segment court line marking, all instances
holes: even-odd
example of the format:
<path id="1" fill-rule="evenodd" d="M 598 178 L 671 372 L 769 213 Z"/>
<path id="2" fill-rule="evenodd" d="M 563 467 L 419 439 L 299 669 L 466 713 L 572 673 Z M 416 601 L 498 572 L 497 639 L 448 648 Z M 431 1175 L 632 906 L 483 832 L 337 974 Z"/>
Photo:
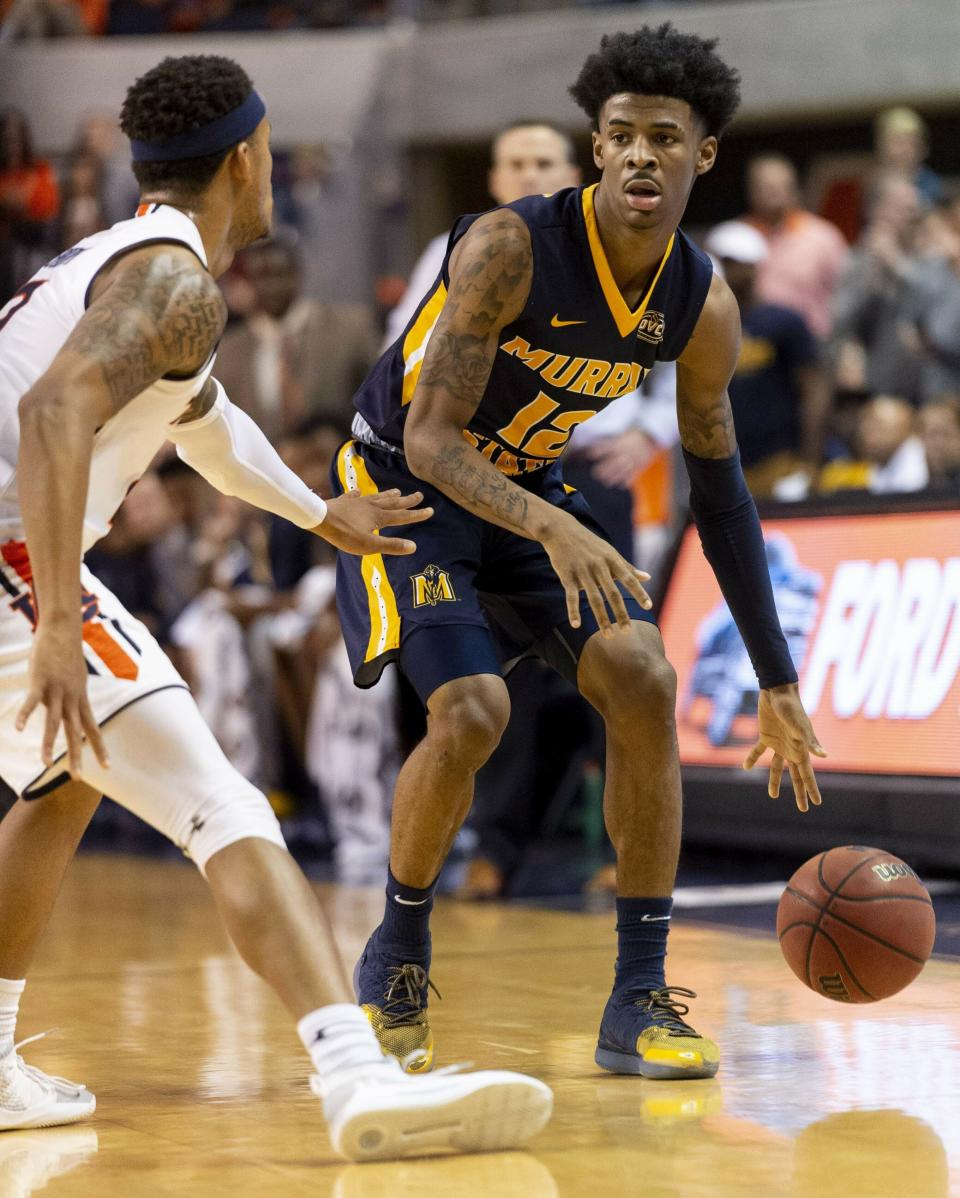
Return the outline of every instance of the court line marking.
<path id="1" fill-rule="evenodd" d="M 743 905 L 759 905 L 778 902 L 787 885 L 786 881 L 760 883 L 678 887 L 674 892 L 674 907 L 681 909 Z M 927 890 L 933 895 L 960 892 L 960 885 L 947 880 L 935 880 L 926 884 Z"/>
<path id="2" fill-rule="evenodd" d="M 540 1055 L 541 1051 L 503 1043 L 485 1040 L 482 1040 L 478 1043 L 488 1046 L 505 1050 L 511 1052 L 517 1052 L 526 1055 Z"/>

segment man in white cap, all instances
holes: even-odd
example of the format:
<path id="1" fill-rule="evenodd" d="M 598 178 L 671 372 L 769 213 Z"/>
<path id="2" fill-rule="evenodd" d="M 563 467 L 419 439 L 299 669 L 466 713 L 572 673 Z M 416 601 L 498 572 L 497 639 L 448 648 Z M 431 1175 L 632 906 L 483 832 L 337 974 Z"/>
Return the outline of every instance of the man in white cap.
<path id="1" fill-rule="evenodd" d="M 719 264 L 741 310 L 742 340 L 738 364 L 729 389 L 745 477 L 755 496 L 772 495 L 779 481 L 802 471 L 809 474 L 819 461 L 830 396 L 826 374 L 819 364 L 817 342 L 801 315 L 784 307 L 755 299 L 755 283 L 758 266 L 767 258 L 767 243 L 762 234 L 747 222 L 729 221 L 716 226 L 706 239 L 705 248 Z"/>

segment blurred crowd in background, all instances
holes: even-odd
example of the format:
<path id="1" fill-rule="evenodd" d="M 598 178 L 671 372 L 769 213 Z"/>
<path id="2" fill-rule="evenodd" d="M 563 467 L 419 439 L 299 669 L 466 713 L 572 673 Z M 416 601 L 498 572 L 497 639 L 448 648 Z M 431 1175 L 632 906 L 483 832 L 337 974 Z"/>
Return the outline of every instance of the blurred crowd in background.
<path id="1" fill-rule="evenodd" d="M 801 180 L 792 162 L 773 152 L 750 160 L 745 181 L 748 209 L 736 220 L 693 232 L 728 281 L 741 307 L 744 340 L 731 394 L 744 467 L 754 495 L 765 502 L 792 502 L 815 496 L 925 492 L 960 497 L 960 188 L 928 162 L 927 126 L 917 112 L 902 106 L 878 114 L 873 154 L 815 182 Z M 422 729 L 422 710 L 392 670 L 372 692 L 354 690 L 336 621 L 333 557 L 319 538 L 221 496 L 170 453 L 131 491 L 108 536 L 87 557 L 92 570 L 158 635 L 190 683 L 206 718 L 234 763 L 272 796 L 293 846 L 318 860 L 331 859 L 346 882 L 379 881 L 386 860 L 390 795 L 400 760 Z M 231 313 L 215 370 L 231 398 L 259 422 L 292 468 L 325 495 L 332 456 L 349 431 L 353 392 L 384 345 L 398 289 L 380 286 L 369 303 L 347 299 L 342 261 L 352 248 L 323 241 L 323 182 L 329 169 L 322 146 L 277 155 L 277 232 L 241 255 L 222 283 Z M 591 838 L 602 854 L 596 798 L 601 756 L 598 732 L 567 685 L 527 663 L 510 683 L 525 719 L 480 776 L 464 891 L 479 897 L 504 893 L 539 828 L 561 826 L 583 790 L 593 788 Z M 82 122 L 72 154 L 53 163 L 34 145 L 23 113 L 0 113 L 0 305 L 52 254 L 132 213 L 137 197 L 123 141 L 112 118 L 95 117 Z M 566 465 L 626 554 L 654 574 L 685 515 L 671 365 L 656 368 L 639 393 L 625 397 L 577 432 Z M 569 137 L 546 124 L 520 124 L 501 134 L 492 146 L 491 199 L 501 203 L 579 181 Z M 104 0 L 91 18 L 96 32 L 119 31 L 120 14 L 152 14 L 161 21 L 211 4 Z M 99 817 L 101 833 L 117 844 L 137 845 L 150 835 L 112 804 Z M 407 311 L 434 277 L 442 236 L 413 271 Z M 560 728 L 571 753 L 548 768 L 539 741 Z M 388 5 L 312 5 L 311 12 L 349 7 L 355 19 L 381 19 Z M 224 0 L 223 20 L 246 9 Z"/>
<path id="2" fill-rule="evenodd" d="M 22 39 L 92 36 L 265 31 L 381 27 L 395 22 L 455 20 L 547 11 L 563 8 L 596 8 L 617 0 L 412 0 L 0 0 L 0 21 L 10 17 L 10 35 Z"/>

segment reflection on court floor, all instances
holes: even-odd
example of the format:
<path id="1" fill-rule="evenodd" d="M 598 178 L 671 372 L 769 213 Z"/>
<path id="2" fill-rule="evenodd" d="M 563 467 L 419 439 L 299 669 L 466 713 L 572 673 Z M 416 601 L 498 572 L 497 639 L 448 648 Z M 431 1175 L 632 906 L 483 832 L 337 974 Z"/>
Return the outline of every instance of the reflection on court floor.
<path id="1" fill-rule="evenodd" d="M 0 1198 L 21 1198 L 39 1192 L 72 1198 L 185 1195 L 191 1198 L 324 1198 L 600 1198 L 944 1198 L 960 1188 L 960 1016 L 955 1003 L 960 967 L 934 960 L 914 986 L 888 1002 L 851 1008 L 821 1000 L 794 980 L 771 938 L 679 922 L 671 939 L 668 979 L 697 990 L 696 1025 L 719 1040 L 726 1055 L 715 1081 L 658 1083 L 601 1074 L 592 1062 L 596 1027 L 611 978 L 615 942 L 612 916 L 440 902 L 435 923 L 435 976 L 444 999 L 433 1007 L 439 1065 L 460 1061 L 530 1071 L 556 1088 L 556 1115 L 530 1152 L 364 1166 L 345 1166 L 329 1149 L 295 1036 L 275 998 L 239 962 L 221 933 L 202 882 L 187 865 L 89 856 L 76 862 L 23 1003 L 22 1035 L 57 1026 L 61 1031 L 31 1047 L 37 1065 L 88 1083 L 100 1100 L 95 1120 L 83 1127 L 0 1136 Z M 358 952 L 383 900 L 377 891 L 323 891 L 348 959 Z"/>

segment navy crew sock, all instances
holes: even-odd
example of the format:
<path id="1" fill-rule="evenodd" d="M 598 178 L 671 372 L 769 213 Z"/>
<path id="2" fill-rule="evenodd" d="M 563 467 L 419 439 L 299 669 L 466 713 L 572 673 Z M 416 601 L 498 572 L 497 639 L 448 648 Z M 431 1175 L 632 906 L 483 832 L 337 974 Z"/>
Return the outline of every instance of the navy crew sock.
<path id="1" fill-rule="evenodd" d="M 618 897 L 616 901 L 617 915 L 618 952 L 614 990 L 625 986 L 654 989 L 662 988 L 665 984 L 665 960 L 673 899 L 662 897 Z"/>
<path id="2" fill-rule="evenodd" d="M 379 939 L 386 944 L 403 950 L 405 957 L 416 963 L 428 964 L 431 945 L 429 919 L 432 910 L 437 879 L 429 887 L 421 889 L 399 882 L 388 867 L 388 876 L 384 917 L 379 929 Z"/>

